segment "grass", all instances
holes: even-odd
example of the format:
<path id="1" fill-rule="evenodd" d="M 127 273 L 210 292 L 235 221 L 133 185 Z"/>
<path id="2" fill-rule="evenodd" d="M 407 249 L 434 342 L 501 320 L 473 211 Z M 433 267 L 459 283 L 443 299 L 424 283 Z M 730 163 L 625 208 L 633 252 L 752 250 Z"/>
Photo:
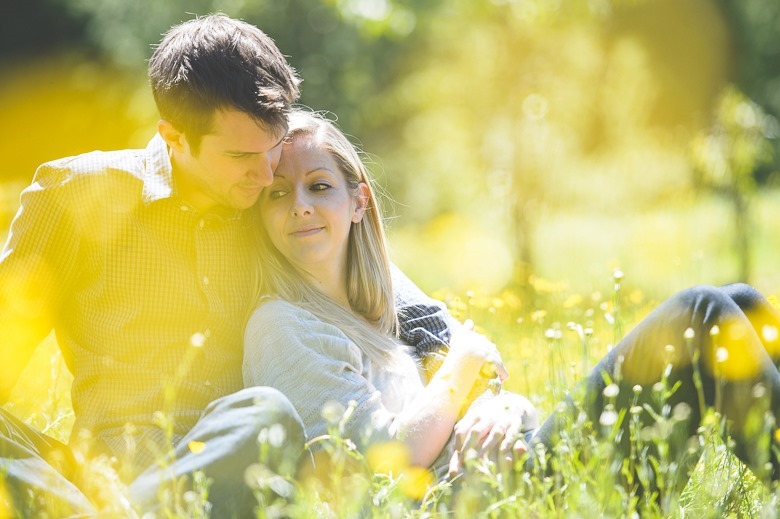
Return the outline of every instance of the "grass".
<path id="1" fill-rule="evenodd" d="M 719 433 L 721 424 L 713 412 L 708 423 L 689 449 L 702 456 L 688 484 L 679 489 L 672 484 L 678 473 L 677 460 L 649 454 L 643 443 L 653 442 L 657 452 L 664 453 L 665 435 L 647 436 L 636 430 L 636 455 L 630 462 L 641 468 L 634 487 L 641 487 L 643 471 L 652 471 L 661 482 L 661 500 L 646 499 L 637 492 L 629 492 L 620 481 L 632 468 L 611 456 L 614 432 L 599 440 L 591 433 L 594 427 L 615 427 L 610 420 L 601 424 L 574 424 L 556 449 L 544 457 L 553 469 L 551 476 L 525 471 L 519 464 L 511 470 L 500 470 L 487 460 L 471 459 L 466 474 L 453 482 L 434 482 L 427 474 L 402 465 L 378 466 L 377 461 L 399 459 L 392 446 L 382 446 L 365 457 L 339 436 L 339 415 L 334 419 L 330 438 L 316 440 L 322 445 L 321 464 L 327 460 L 327 471 L 305 474 L 295 481 L 284 480 L 257 467 L 259 476 L 253 480 L 259 503 L 257 517 L 530 517 L 609 516 L 680 517 L 771 516 L 780 498 L 777 487 L 763 484 L 730 453 Z M 546 417 L 580 377 L 614 344 L 616 340 L 655 305 L 636 292 L 615 284 L 589 294 L 572 293 L 564 284 L 536 278 L 529 301 L 510 291 L 494 294 L 440 292 L 434 295 L 446 301 L 457 318 L 470 318 L 499 345 L 511 375 L 504 388 L 527 395 Z M 61 440 L 67 440 L 73 417 L 68 394 L 69 377 L 52 338 L 42 345 L 15 392 L 11 410 L 36 427 Z M 208 481 L 201 479 L 189 493 L 168 501 L 167 514 L 172 517 L 208 517 Z M 91 467 L 96 486 L 116 483 L 108 466 Z M 660 392 L 658 431 L 676 419 L 674 413 L 661 411 L 665 392 Z M 632 420 L 631 412 L 615 413 L 615 420 Z M 106 496 L 121 495 L 120 487 Z"/>
<path id="2" fill-rule="evenodd" d="M 698 282 L 727 282 L 732 261 L 718 255 L 728 248 L 717 230 L 723 228 L 723 218 L 706 218 L 713 214 L 723 215 L 722 207 L 709 205 L 625 221 L 557 215 L 544 221 L 538 230 L 539 237 L 553 237 L 539 247 L 543 277 L 534 277 L 527 293 L 489 288 L 471 290 L 456 282 L 454 291 L 440 290 L 431 294 L 447 303 L 456 318 L 469 318 L 499 346 L 511 376 L 504 388 L 525 395 L 539 408 L 542 419 L 550 414 L 575 383 L 637 322 L 674 290 Z M 647 500 L 618 481 L 631 471 L 610 456 L 613 450 L 610 434 L 600 441 L 590 431 L 605 424 L 575 424 L 556 450 L 545 457 L 554 469 L 551 476 L 519 470 L 503 471 L 483 460 L 471 459 L 467 473 L 454 482 L 434 482 L 426 474 L 402 465 L 378 467 L 376 459 L 397 459 L 390 445 L 363 457 L 340 437 L 337 419 L 329 438 L 320 440 L 326 469 L 289 481 L 255 467 L 252 480 L 258 501 L 258 517 L 563 517 L 578 516 L 710 517 L 775 516 L 780 500 L 777 486 L 764 484 L 728 451 L 728 439 L 721 439 L 719 417 L 714 412 L 690 449 L 701 457 L 685 487 L 665 486 L 660 500 Z M 66 442 L 74 421 L 69 389 L 72 379 L 51 336 L 37 350 L 6 408 L 38 429 Z M 757 285 L 769 295 L 778 293 L 780 282 L 775 268 L 779 192 L 768 192 L 755 205 Z M 672 482 L 680 469 L 674 459 L 649 455 L 648 444 L 664 453 L 664 436 L 635 433 L 633 465 L 639 467 L 637 487 L 648 470 Z M 199 479 L 190 492 L 168 497 L 168 517 L 208 517 L 208 481 Z M 89 467 L 92 486 L 102 488 L 106 502 L 123 495 L 112 467 L 99 464 Z M 680 248 L 683 263 L 648 254 L 649 249 L 672 249 L 690 233 L 698 240 Z M 653 234 L 653 242 L 638 240 L 621 249 L 610 248 L 627 235 L 638 236 L 643 233 Z M 658 431 L 677 419 L 659 406 Z M 627 276 L 617 285 L 610 275 L 616 265 L 623 265 Z M 26 516 L 29 510 L 4 510 L 0 484 L 0 515 Z M 696 227 L 696 232 L 667 233 L 677 222 Z M 425 285 L 426 275 L 399 262 L 411 277 Z M 633 420 L 631 412 L 615 412 L 614 420 Z M 444 260 L 440 255 L 427 262 L 421 245 L 422 266 Z M 412 246 L 403 237 L 395 243 L 405 250 Z M 450 280 L 434 278 L 433 286 L 447 285 Z M 470 286 L 481 287 L 478 274 Z M 703 257 L 718 258 L 705 266 Z M 583 232 L 562 231 L 573 226 Z"/>

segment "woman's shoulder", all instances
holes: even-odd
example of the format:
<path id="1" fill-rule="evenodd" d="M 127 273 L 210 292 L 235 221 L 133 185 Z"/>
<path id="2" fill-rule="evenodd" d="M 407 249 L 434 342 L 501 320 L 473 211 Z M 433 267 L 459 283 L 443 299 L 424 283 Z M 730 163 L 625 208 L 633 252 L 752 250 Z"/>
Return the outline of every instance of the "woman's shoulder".
<path id="1" fill-rule="evenodd" d="M 259 329 L 265 332 L 272 330 L 281 335 L 290 334 L 326 337 L 333 336 L 346 339 L 344 333 L 338 328 L 322 320 L 310 311 L 286 300 L 270 296 L 264 296 L 250 318 L 247 326 L 248 330 Z"/>
<path id="2" fill-rule="evenodd" d="M 295 348 L 344 359 L 352 363 L 360 364 L 360 351 L 341 329 L 322 320 L 308 310 L 288 301 L 273 297 L 264 297 L 249 320 L 245 334 L 245 344 L 261 344 L 266 349 L 279 349 L 288 353 Z"/>
<path id="3" fill-rule="evenodd" d="M 254 321 L 271 322 L 276 326 L 301 322 L 305 323 L 317 322 L 321 321 L 316 316 L 309 311 L 297 305 L 286 300 L 271 296 L 264 296 L 260 300 L 251 317 L 250 322 Z"/>

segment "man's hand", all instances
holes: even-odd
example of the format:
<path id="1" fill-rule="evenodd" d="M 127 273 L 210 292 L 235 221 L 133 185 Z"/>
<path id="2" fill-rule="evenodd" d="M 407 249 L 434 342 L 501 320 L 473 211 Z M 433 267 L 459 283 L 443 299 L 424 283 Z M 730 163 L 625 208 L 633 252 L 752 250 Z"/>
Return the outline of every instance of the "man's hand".
<path id="1" fill-rule="evenodd" d="M 462 419 L 457 422 L 454 429 L 455 439 L 455 451 L 450 461 L 449 473 L 451 477 L 463 470 L 466 453 L 473 450 L 478 457 L 486 456 L 502 467 L 511 467 L 513 462 L 528 451 L 523 432 L 538 428 L 538 417 L 534 406 L 523 396 L 507 392 L 503 392 L 494 398 L 483 402 L 469 410 Z"/>

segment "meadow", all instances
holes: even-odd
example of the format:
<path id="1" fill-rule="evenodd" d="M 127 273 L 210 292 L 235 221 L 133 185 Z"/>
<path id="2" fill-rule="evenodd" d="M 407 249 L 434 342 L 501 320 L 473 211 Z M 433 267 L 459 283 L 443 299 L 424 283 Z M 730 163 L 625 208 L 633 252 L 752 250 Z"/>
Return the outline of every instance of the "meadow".
<path id="1" fill-rule="evenodd" d="M 474 457 L 467 462 L 467 471 L 455 481 L 435 482 L 427 472 L 407 466 L 396 445 L 381 445 L 363 456 L 339 435 L 340 421 L 349 415 L 343 409 L 334 416 L 330 438 L 317 440 L 328 457 L 327 473 L 317 472 L 290 481 L 262 470 L 262 463 L 246 475 L 258 498 L 257 517 L 636 517 L 775 517 L 780 497 L 777 486 L 760 480 L 730 453 L 719 415 L 713 409 L 689 450 L 700 459 L 686 485 L 675 484 L 681 469 L 675 460 L 664 456 L 667 429 L 680 417 L 662 404 L 673 388 L 658 387 L 657 427 L 650 431 L 635 431 L 636 456 L 622 465 L 612 457 L 617 421 L 632 420 L 636 409 L 604 417 L 600 424 L 578 423 L 547 458 L 553 475 L 525 471 L 520 463 L 508 469 Z M 400 265 L 433 296 L 442 299 L 458 319 L 470 319 L 499 346 L 511 376 L 503 388 L 529 396 L 545 418 L 594 364 L 645 314 L 676 290 L 695 283 L 729 282 L 733 266 L 722 207 L 712 201 L 701 205 L 610 221 L 595 217 L 555 214 L 539 227 L 541 273 L 532 277 L 526 289 L 492 289 L 488 277 L 480 287 L 480 279 L 493 269 L 488 256 L 471 263 L 439 254 L 423 241 L 414 244 L 398 223 L 393 232 L 393 248 Z M 6 408 L 46 433 L 66 442 L 74 419 L 68 390 L 71 379 L 52 336 L 40 346 Z M 756 285 L 776 303 L 780 290 L 776 268 L 778 211 L 777 192 L 761 193 L 754 206 L 756 226 Z M 208 517 L 208 481 L 198 480 L 194 490 L 161 494 L 167 517 Z M 125 514 L 120 504 L 123 489 L 110 465 L 104 463 L 91 467 L 91 482 L 114 513 Z M 628 489 L 619 481 L 637 467 L 637 475 L 653 471 L 660 486 L 657 497 L 641 493 L 645 481 L 639 476 Z M 436 277 L 426 277 L 426 269 L 436 257 L 444 264 Z M 655 229 L 654 239 L 646 242 L 638 238 L 626 245 L 626 235 L 645 235 L 648 229 Z M 0 510 L 0 515 L 26 516 L 25 510 Z M 426 261 L 408 262 L 413 249 Z M 273 439 L 260 437 L 259 455 L 262 462 L 263 443 Z M 596 428 L 604 428 L 601 440 L 591 433 Z"/>

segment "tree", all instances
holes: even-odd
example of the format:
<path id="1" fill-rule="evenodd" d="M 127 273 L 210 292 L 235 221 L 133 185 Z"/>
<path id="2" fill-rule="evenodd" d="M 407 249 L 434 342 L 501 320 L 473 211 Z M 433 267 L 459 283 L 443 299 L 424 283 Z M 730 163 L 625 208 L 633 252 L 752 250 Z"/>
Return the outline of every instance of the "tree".
<path id="1" fill-rule="evenodd" d="M 770 163 L 773 159 L 773 149 L 771 140 L 778 137 L 777 122 L 758 105 L 749 99 L 734 86 L 729 86 L 722 92 L 715 109 L 714 122 L 709 130 L 698 135 L 692 142 L 692 157 L 696 182 L 702 187 L 724 197 L 731 205 L 734 230 L 734 249 L 739 261 L 738 279 L 749 283 L 752 271 L 750 204 L 757 187 L 755 173 L 761 165 Z"/>

